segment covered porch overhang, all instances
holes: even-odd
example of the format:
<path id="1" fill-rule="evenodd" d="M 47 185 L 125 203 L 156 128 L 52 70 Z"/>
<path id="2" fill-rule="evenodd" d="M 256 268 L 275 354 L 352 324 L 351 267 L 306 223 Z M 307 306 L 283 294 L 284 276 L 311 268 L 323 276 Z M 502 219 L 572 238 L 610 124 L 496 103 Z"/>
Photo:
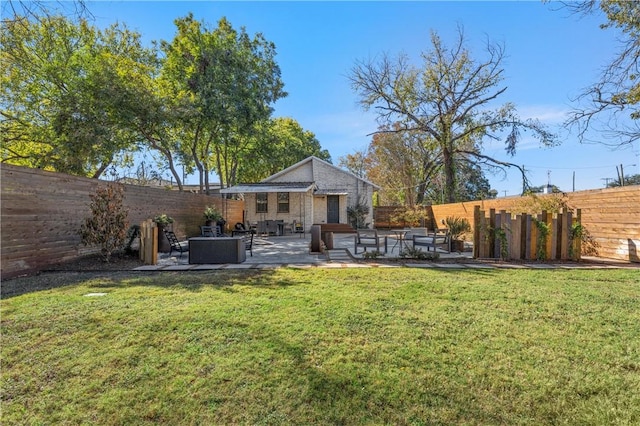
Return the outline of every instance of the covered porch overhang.
<path id="1" fill-rule="evenodd" d="M 245 201 L 244 220 L 252 226 L 259 226 L 261 222 L 274 221 L 287 224 L 292 228 L 297 228 L 301 223 L 303 231 L 307 231 L 313 222 L 313 195 L 317 187 L 315 182 L 266 182 L 262 183 L 241 184 L 220 191 L 224 194 L 240 194 Z M 284 198 L 285 202 L 281 204 L 280 193 L 290 194 Z M 258 199 L 261 195 L 261 199 L 258 205 Z"/>
<path id="2" fill-rule="evenodd" d="M 314 196 L 325 196 L 329 195 L 346 196 L 348 195 L 348 191 L 343 189 L 318 189 L 314 191 Z"/>
<path id="3" fill-rule="evenodd" d="M 282 183 L 266 183 L 242 184 L 223 189 L 219 192 L 226 194 L 262 193 L 292 192 L 301 193 L 311 192 L 317 188 L 314 182 L 298 182 L 294 183 L 284 182 Z"/>

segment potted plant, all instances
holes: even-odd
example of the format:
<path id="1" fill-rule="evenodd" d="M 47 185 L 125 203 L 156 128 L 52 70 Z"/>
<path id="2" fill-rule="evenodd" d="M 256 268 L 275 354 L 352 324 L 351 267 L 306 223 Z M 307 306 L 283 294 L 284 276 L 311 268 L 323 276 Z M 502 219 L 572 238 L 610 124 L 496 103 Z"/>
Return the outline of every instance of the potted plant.
<path id="1" fill-rule="evenodd" d="M 208 226 L 215 224 L 222 226 L 227 222 L 223 218 L 221 212 L 216 208 L 211 206 L 207 206 L 204 211 L 205 224 Z"/>
<path id="2" fill-rule="evenodd" d="M 467 219 L 458 217 L 448 217 L 445 219 L 445 223 L 448 229 L 450 237 L 451 245 L 451 250 L 454 251 L 460 252 L 464 250 L 464 234 L 471 232 L 471 227 L 469 222 Z"/>
<path id="3" fill-rule="evenodd" d="M 154 217 L 153 221 L 159 226 L 157 227 L 163 228 L 170 224 L 174 222 L 173 218 L 169 216 L 166 214 L 162 214 Z"/>

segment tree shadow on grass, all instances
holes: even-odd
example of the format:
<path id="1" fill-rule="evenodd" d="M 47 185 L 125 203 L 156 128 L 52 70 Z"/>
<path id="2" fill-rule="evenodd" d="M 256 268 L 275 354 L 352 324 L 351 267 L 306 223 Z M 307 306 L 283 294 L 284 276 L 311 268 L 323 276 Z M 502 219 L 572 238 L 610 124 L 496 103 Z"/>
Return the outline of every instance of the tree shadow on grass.
<path id="1" fill-rule="evenodd" d="M 210 271 L 64 271 L 50 271 L 31 276 L 19 277 L 3 281 L 0 294 L 2 298 L 9 298 L 31 293 L 85 284 L 95 290 L 143 286 L 166 288 L 179 287 L 188 291 L 197 292 L 205 288 L 217 288 L 227 291 L 234 291 L 233 286 L 240 285 L 268 288 L 278 288 L 301 284 L 293 280 L 282 277 L 274 278 L 275 270 L 214 270 Z"/>
<path id="2" fill-rule="evenodd" d="M 14 297 L 30 293 L 84 284 L 95 290 L 143 286 L 166 288 L 179 287 L 187 291 L 196 292 L 200 291 L 204 288 L 216 288 L 229 292 L 235 291 L 233 287 L 239 285 L 266 288 L 278 288 L 308 284 L 309 282 L 287 277 L 276 273 L 278 269 L 259 269 L 229 270 L 222 269 L 218 270 L 190 271 L 48 271 L 31 276 L 19 277 L 8 280 L 2 282 L 0 294 L 2 298 Z M 449 275 L 457 281 L 464 280 L 464 276 L 498 276 L 503 270 L 488 268 L 459 269 L 454 268 L 427 268 L 419 270 L 426 274 L 437 273 Z"/>

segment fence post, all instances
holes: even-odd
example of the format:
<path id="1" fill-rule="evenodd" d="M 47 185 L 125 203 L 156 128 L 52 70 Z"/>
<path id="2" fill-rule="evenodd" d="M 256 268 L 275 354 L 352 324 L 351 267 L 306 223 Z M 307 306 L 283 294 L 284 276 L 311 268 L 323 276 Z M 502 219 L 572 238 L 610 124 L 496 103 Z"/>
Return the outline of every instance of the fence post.
<path id="1" fill-rule="evenodd" d="M 492 230 L 493 230 L 492 235 L 493 241 L 492 248 L 493 258 L 501 258 L 500 247 L 500 239 L 496 237 L 500 231 L 498 230 L 502 230 L 502 215 L 500 211 L 494 214 Z"/>
<path id="2" fill-rule="evenodd" d="M 562 221 L 561 238 L 561 252 L 560 256 L 561 260 L 569 260 L 569 246 L 571 237 L 572 211 L 563 211 Z"/>
<path id="3" fill-rule="evenodd" d="M 545 239 L 542 243 L 545 247 L 545 254 L 544 259 L 540 260 L 545 260 L 552 259 L 553 241 L 552 243 L 553 237 L 553 233 L 555 232 L 553 228 L 553 221 L 552 214 L 544 210 L 541 214 L 541 221 L 546 224 L 547 231 L 547 235 Z"/>
<path id="4" fill-rule="evenodd" d="M 496 253 L 496 209 L 489 209 L 489 228 L 490 232 L 489 247 L 489 257 L 496 259 L 498 256 Z"/>
<path id="5" fill-rule="evenodd" d="M 531 260 L 533 255 L 535 252 L 535 239 L 533 222 L 532 218 L 530 214 L 524 214 L 524 226 L 525 232 L 524 245 L 525 243 L 524 252 L 524 258 L 527 260 Z"/>
<path id="6" fill-rule="evenodd" d="M 516 215 L 512 222 L 512 234 L 510 251 L 512 259 L 522 259 L 522 235 L 523 237 L 522 228 L 522 224 L 523 224 L 521 215 Z"/>
<path id="7" fill-rule="evenodd" d="M 474 220 L 473 241 L 474 239 L 473 246 L 473 257 L 478 259 L 480 250 L 480 228 L 482 223 L 480 213 L 480 205 L 476 205 L 474 208 Z"/>
<path id="8" fill-rule="evenodd" d="M 582 235 L 578 235 L 576 238 L 575 234 L 572 242 L 573 244 L 573 254 L 572 258 L 577 261 L 581 259 L 581 247 Z M 575 224 L 581 227 L 581 209 L 576 209 L 576 216 L 574 219 Z M 581 231 L 584 232 L 584 230 Z"/>
<path id="9" fill-rule="evenodd" d="M 158 229 L 156 223 L 149 219 L 141 223 L 140 232 L 140 250 L 139 252 L 140 258 L 144 264 L 153 265 L 157 264 L 158 249 L 157 244 L 157 235 Z"/>

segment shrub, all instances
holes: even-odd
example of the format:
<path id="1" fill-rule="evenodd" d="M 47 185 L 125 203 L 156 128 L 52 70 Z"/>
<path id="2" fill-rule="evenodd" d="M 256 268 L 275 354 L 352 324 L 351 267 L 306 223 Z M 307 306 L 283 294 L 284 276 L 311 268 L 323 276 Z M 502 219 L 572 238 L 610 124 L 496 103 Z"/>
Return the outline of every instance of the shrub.
<path id="1" fill-rule="evenodd" d="M 439 253 L 435 252 L 431 253 L 432 252 L 424 252 L 419 248 L 411 247 L 407 248 L 399 253 L 399 257 L 405 259 L 430 260 L 435 260 L 439 259 Z"/>
<path id="2" fill-rule="evenodd" d="M 384 255 L 383 253 L 377 250 L 369 252 L 367 251 L 365 251 L 362 256 L 364 260 L 365 259 L 376 259 L 379 257 L 383 257 Z"/>
<path id="3" fill-rule="evenodd" d="M 466 233 L 471 232 L 471 227 L 469 222 L 466 218 L 454 217 L 448 217 L 444 220 L 448 229 L 452 240 L 458 240 Z"/>
<path id="4" fill-rule="evenodd" d="M 394 223 L 402 224 L 402 226 L 409 226 L 413 227 L 418 226 L 423 226 L 430 223 L 431 219 L 428 214 L 424 207 L 418 206 L 412 207 L 405 207 L 396 211 L 395 213 L 390 216 L 390 220 Z"/>
<path id="5" fill-rule="evenodd" d="M 165 214 L 161 214 L 154 217 L 153 221 L 157 224 L 161 226 L 165 226 L 174 222 L 173 218 Z"/>
<path id="6" fill-rule="evenodd" d="M 363 200 L 359 200 L 355 205 L 347 207 L 347 214 L 350 225 L 356 229 L 363 229 L 368 228 L 369 223 L 365 223 L 366 217 L 369 213 L 369 208 Z"/>
<path id="7" fill-rule="evenodd" d="M 218 222 L 222 220 L 223 220 L 223 218 L 222 214 L 216 207 L 208 206 L 204 209 L 203 215 L 206 221 Z"/>
<path id="8" fill-rule="evenodd" d="M 124 191 L 121 186 L 113 184 L 109 184 L 105 187 L 97 187 L 95 194 L 90 195 L 91 201 L 89 206 L 91 211 L 91 216 L 85 219 L 84 223 L 81 226 L 80 233 L 83 245 L 88 245 L 95 244 L 100 246 L 103 259 L 108 263 L 113 252 L 123 247 L 126 239 L 128 226 L 127 216 L 128 212 L 123 205 Z"/>

